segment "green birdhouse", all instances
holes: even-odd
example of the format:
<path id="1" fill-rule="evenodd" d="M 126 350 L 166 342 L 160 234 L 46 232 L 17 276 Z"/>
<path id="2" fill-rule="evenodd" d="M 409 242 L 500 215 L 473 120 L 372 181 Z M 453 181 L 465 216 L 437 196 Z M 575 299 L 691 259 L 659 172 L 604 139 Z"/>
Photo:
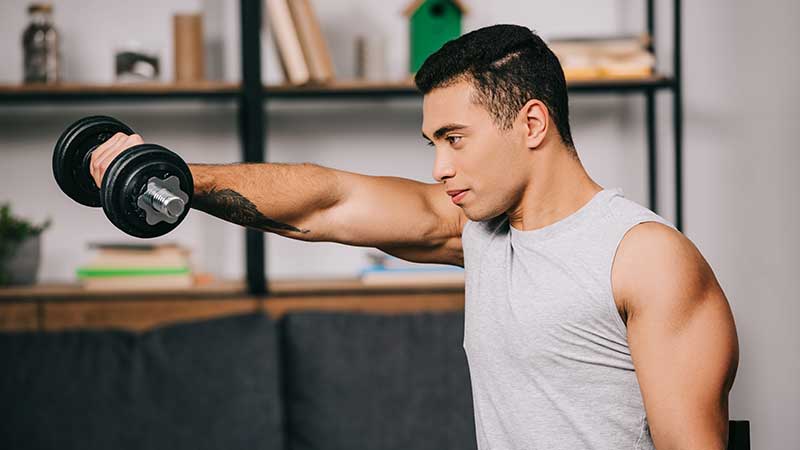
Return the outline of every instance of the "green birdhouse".
<path id="1" fill-rule="evenodd" d="M 409 48 L 410 64 L 410 73 L 416 73 L 427 57 L 439 49 L 444 43 L 461 36 L 461 17 L 468 12 L 463 4 L 456 0 L 415 0 L 404 11 L 404 15 L 409 18 L 410 27 L 409 32 L 410 44 Z"/>

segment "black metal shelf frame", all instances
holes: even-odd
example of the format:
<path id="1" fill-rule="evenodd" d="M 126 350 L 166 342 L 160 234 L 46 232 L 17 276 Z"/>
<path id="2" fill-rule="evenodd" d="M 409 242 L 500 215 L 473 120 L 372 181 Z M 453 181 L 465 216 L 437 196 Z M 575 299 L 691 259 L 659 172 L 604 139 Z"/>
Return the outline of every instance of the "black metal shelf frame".
<path id="1" fill-rule="evenodd" d="M 241 28 L 242 91 L 239 102 L 239 126 L 243 162 L 264 162 L 266 158 L 266 145 L 265 141 L 266 125 L 264 110 L 264 99 L 261 75 L 261 49 L 260 36 L 262 12 L 261 8 L 262 0 L 240 0 Z M 266 246 L 264 233 L 247 228 L 245 232 L 246 276 L 248 291 L 254 295 L 268 295 L 266 272 Z"/>

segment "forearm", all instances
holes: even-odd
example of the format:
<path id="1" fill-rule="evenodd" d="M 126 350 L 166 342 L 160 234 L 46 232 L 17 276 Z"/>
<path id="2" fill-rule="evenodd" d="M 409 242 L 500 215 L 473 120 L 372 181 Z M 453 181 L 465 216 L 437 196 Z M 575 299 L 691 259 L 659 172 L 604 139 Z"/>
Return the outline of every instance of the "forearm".
<path id="1" fill-rule="evenodd" d="M 321 212 L 336 205 L 341 199 L 342 189 L 334 170 L 311 164 L 244 163 L 219 165 L 189 164 L 194 181 L 194 195 L 192 207 L 224 220 L 258 230 L 272 232 L 293 238 L 311 241 L 326 239 L 327 230 L 313 226 L 313 218 Z"/>

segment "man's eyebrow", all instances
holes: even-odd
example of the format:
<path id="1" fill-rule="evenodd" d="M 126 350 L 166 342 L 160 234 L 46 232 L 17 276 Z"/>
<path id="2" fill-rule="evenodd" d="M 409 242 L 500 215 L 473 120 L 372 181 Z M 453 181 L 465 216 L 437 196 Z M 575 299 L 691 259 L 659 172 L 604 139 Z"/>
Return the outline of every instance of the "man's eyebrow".
<path id="1" fill-rule="evenodd" d="M 438 140 L 442 138 L 446 134 L 449 132 L 466 128 L 469 126 L 463 124 L 451 123 L 452 124 L 447 124 L 441 127 L 433 133 L 434 140 Z M 422 131 L 422 137 L 430 141 L 431 139 Z"/>

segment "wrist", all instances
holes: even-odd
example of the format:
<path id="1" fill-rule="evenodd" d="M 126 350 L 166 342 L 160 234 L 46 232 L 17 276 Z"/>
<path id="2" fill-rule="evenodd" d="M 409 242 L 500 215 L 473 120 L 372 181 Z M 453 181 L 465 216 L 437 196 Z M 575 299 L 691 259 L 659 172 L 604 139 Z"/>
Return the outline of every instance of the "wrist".
<path id="1" fill-rule="evenodd" d="M 212 174 L 212 169 L 213 165 L 207 164 L 188 164 L 193 179 L 194 189 L 194 193 L 205 193 L 210 191 L 214 186 L 214 178 Z"/>

